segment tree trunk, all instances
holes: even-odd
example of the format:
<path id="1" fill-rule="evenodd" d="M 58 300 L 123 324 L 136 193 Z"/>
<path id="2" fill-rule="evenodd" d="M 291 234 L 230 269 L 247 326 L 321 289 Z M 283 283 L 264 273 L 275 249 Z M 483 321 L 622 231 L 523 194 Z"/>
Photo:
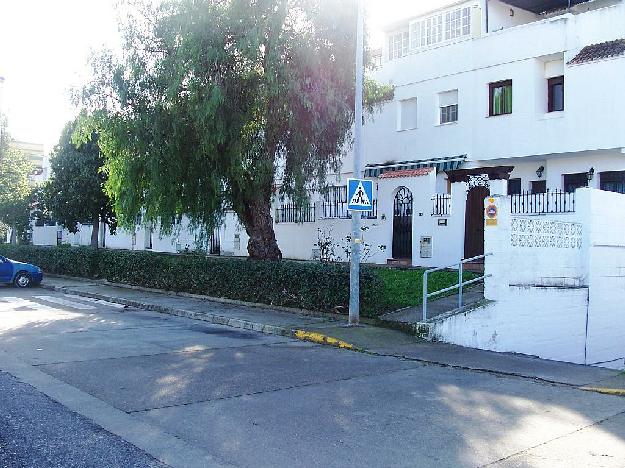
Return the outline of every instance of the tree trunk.
<path id="1" fill-rule="evenodd" d="M 249 238 L 248 245 L 248 253 L 250 257 L 254 259 L 275 260 L 281 260 L 282 254 L 277 243 L 273 226 L 273 220 L 270 213 L 271 205 L 263 200 L 254 200 L 247 204 L 241 219 L 242 220 Z"/>
<path id="2" fill-rule="evenodd" d="M 16 225 L 12 225 L 11 227 L 10 240 L 10 244 L 14 245 L 17 244 L 17 229 Z"/>
<path id="3" fill-rule="evenodd" d="M 100 220 L 99 215 L 95 215 L 93 219 L 93 222 L 91 236 L 91 247 L 96 248 L 96 250 L 99 246 L 99 232 Z"/>

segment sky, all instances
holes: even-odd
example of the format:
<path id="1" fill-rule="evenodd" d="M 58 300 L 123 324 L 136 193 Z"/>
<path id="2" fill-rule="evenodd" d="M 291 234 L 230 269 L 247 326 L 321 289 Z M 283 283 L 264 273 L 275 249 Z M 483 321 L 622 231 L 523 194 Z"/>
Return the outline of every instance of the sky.
<path id="1" fill-rule="evenodd" d="M 63 127 L 76 113 L 70 101 L 70 89 L 81 86 L 89 77 L 88 59 L 93 52 L 105 47 L 116 49 L 120 44 L 117 23 L 116 0 L 0 0 L 0 75 L 6 79 L 0 93 L 0 108 L 9 120 L 9 131 L 15 139 L 44 144 L 45 151 L 49 152 L 56 143 Z M 388 22 L 435 8 L 452 0 L 365 0 L 368 12 L 371 44 L 381 44 L 381 27 Z"/>

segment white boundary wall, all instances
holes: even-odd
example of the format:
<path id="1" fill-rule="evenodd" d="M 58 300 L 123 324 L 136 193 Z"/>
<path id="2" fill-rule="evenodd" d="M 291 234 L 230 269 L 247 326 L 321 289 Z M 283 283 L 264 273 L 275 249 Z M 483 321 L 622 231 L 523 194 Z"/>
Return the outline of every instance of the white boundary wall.
<path id="1" fill-rule="evenodd" d="M 493 275 L 485 281 L 485 298 L 493 302 L 475 310 L 440 319 L 432 324 L 432 338 L 465 346 L 503 352 L 517 352 L 557 360 L 619 368 L 625 367 L 625 224 L 625 195 L 590 189 L 581 189 L 576 192 L 577 213 L 562 218 L 557 215 L 513 217 L 509 211 L 509 197 L 494 196 L 499 210 L 497 226 L 485 226 L 485 250 L 494 254 L 486 259 L 486 274 Z"/>

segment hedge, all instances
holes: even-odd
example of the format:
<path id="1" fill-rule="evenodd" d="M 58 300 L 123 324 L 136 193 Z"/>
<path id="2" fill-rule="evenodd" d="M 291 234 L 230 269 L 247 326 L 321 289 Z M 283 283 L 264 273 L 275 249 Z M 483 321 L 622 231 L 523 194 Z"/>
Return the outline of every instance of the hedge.
<path id="1" fill-rule="evenodd" d="M 293 307 L 326 312 L 347 311 L 349 299 L 349 265 L 291 261 L 259 261 L 230 257 L 209 258 L 196 255 L 175 255 L 142 251 L 108 250 L 98 250 L 87 247 L 50 247 L 0 244 L 0 254 L 16 260 L 35 264 L 48 273 L 103 279 L 114 282 L 178 292 L 185 292 L 272 305 Z M 382 281 L 373 268 L 362 266 L 361 271 L 361 311 L 363 316 L 376 316 L 389 308 L 383 302 Z"/>

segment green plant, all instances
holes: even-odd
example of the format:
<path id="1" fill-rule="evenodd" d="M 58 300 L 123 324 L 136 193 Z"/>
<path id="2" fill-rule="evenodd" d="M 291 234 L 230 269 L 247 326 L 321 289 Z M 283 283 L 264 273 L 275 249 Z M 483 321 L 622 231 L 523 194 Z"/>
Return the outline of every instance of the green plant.
<path id="1" fill-rule="evenodd" d="M 378 268 L 377 273 L 383 282 L 382 295 L 387 309 L 394 310 L 404 307 L 409 307 L 416 306 L 422 303 L 423 279 L 423 269 L 400 269 Z M 432 292 L 457 284 L 458 280 L 458 271 L 451 271 L 443 270 L 429 274 L 428 288 L 428 292 Z M 463 279 L 468 280 L 477 276 L 473 273 L 469 272 L 464 272 Z"/>
<path id="2" fill-rule="evenodd" d="M 326 312 L 346 312 L 349 300 L 349 266 L 344 264 L 325 264 L 314 262 L 282 261 L 260 261 L 229 257 L 212 258 L 196 255 L 170 255 L 143 251 L 99 250 L 86 247 L 65 248 L 32 246 L 15 246 L 1 245 L 0 253 L 13 259 L 38 265 L 47 273 L 52 273 L 103 279 L 110 281 L 179 292 L 185 292 L 279 306 L 286 306 Z M 385 310 L 385 304 L 381 302 L 382 281 L 373 268 L 363 266 L 361 274 L 361 299 L 363 316 L 375 316 Z"/>

